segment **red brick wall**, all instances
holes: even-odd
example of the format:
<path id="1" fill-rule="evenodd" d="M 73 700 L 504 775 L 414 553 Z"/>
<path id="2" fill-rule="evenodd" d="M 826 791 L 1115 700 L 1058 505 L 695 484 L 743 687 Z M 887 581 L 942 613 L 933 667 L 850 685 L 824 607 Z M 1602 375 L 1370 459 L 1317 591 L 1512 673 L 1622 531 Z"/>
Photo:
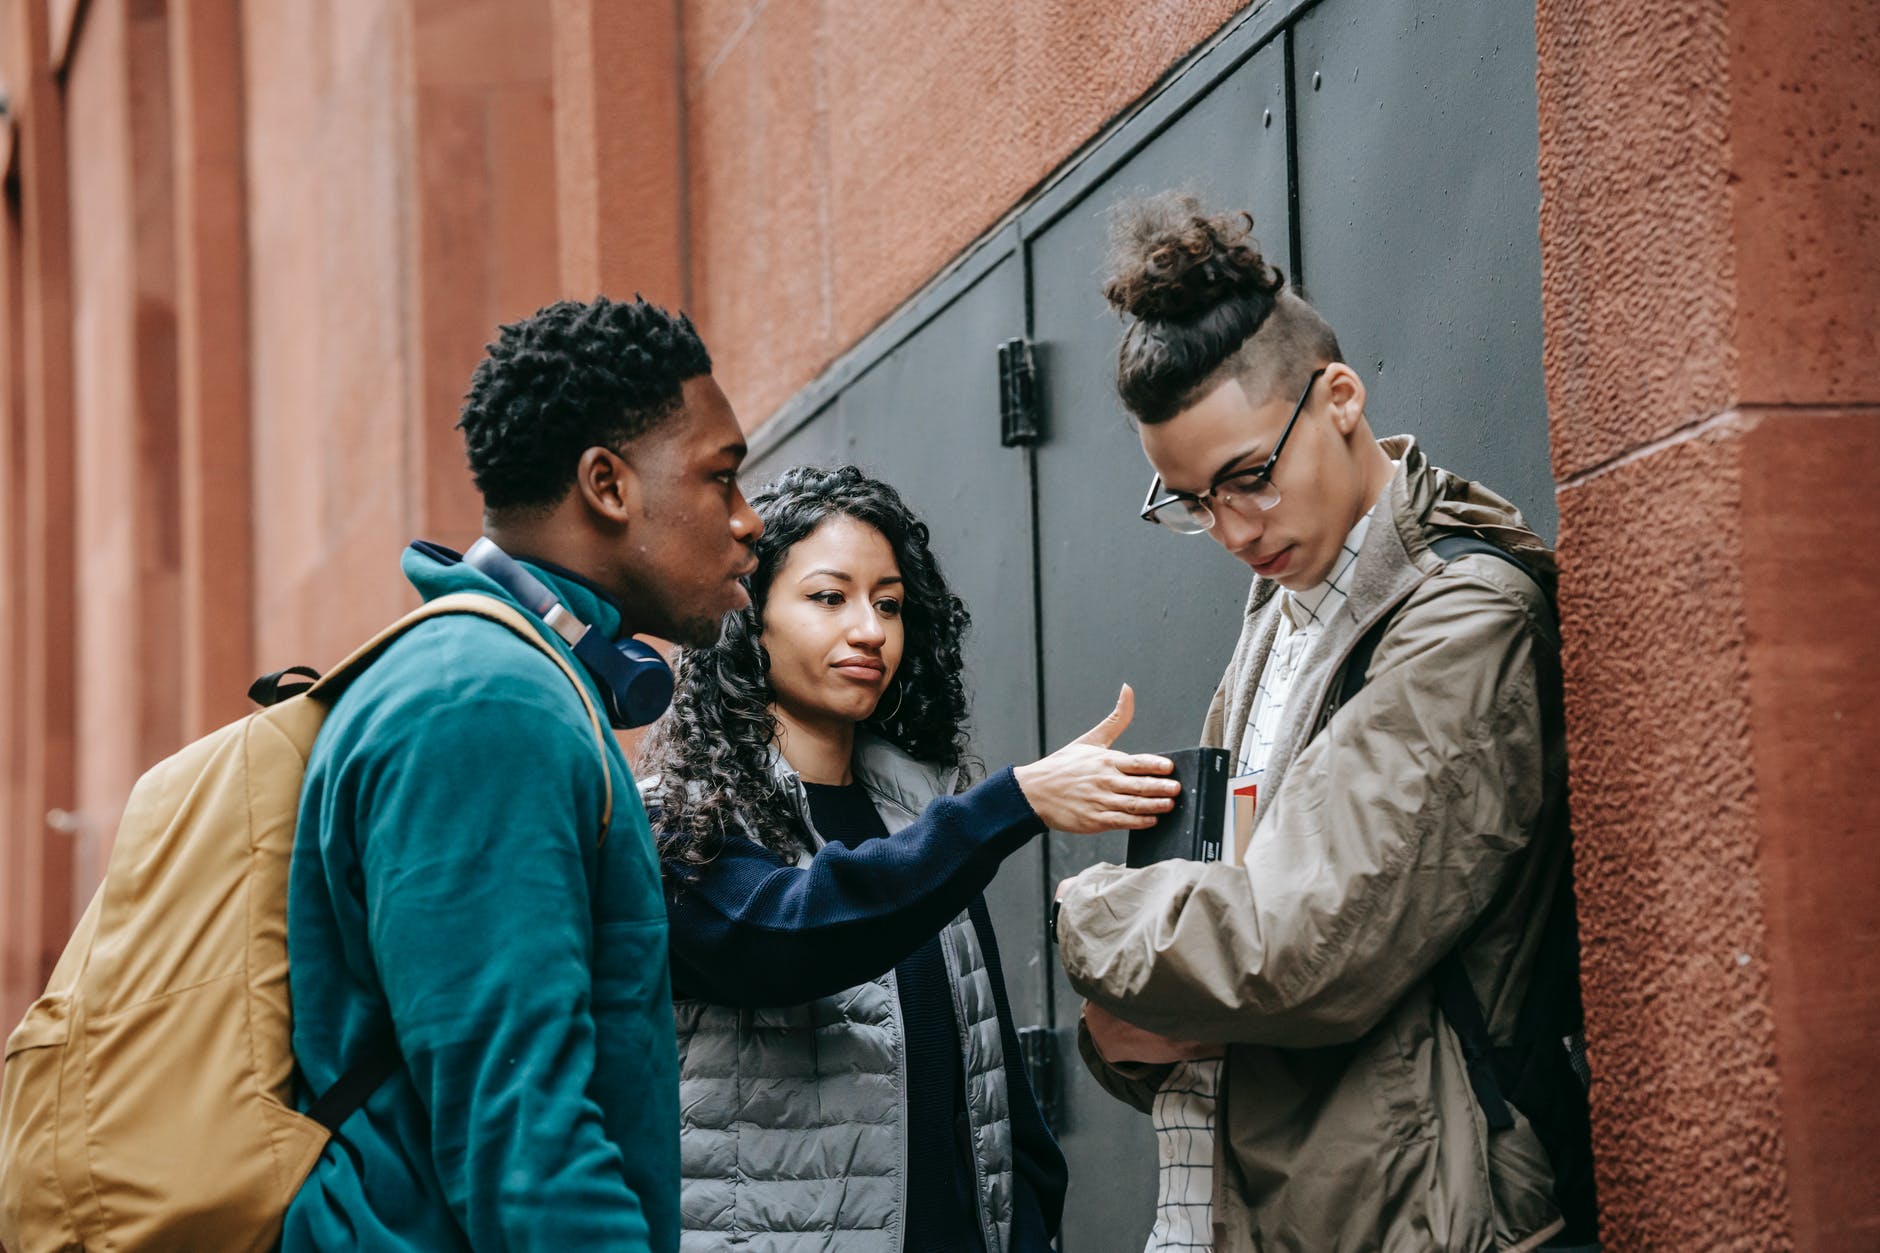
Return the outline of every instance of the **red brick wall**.
<path id="1" fill-rule="evenodd" d="M 255 659 L 263 670 L 302 661 L 318 666 L 406 606 L 406 594 L 392 559 L 409 528 L 407 412 L 416 389 L 407 306 L 407 225 L 411 184 L 410 29 L 401 5 L 385 0 L 351 0 L 334 4 L 250 4 L 243 9 L 248 123 L 246 161 L 250 257 Z"/>
<path id="2" fill-rule="evenodd" d="M 1194 47 L 1245 5 L 1238 0 L 1033 0 L 965 0 L 949 4 L 882 4 L 871 0 L 686 0 L 682 7 L 692 304 L 721 361 L 717 374 L 744 422 L 759 422 L 897 306 Z"/>
<path id="3" fill-rule="evenodd" d="M 1876 583 L 1863 569 L 1866 538 L 1880 530 L 1880 344 L 1880 110 L 1870 86 L 1880 74 L 1880 31 L 1869 8 L 1814 0 L 1777 9 L 1748 0 L 1692 0 L 1638 9 L 1622 22 L 1573 4 L 1543 0 L 1538 9 L 1545 363 L 1562 522 L 1563 601 L 1589 1014 L 1608 1243 L 1614 1248 L 1872 1249 L 1880 1239 L 1872 1128 L 1880 1097 L 1871 1044 L 1879 1031 L 1880 810 L 1866 764 L 1880 738 L 1880 656 L 1869 644 Z"/>
<path id="4" fill-rule="evenodd" d="M 78 757 L 76 831 L 80 873 L 89 879 L 102 871 L 101 852 L 130 786 L 149 763 L 180 739 L 177 458 L 176 425 L 174 224 L 168 120 L 167 32 L 162 5 L 142 0 L 95 0 L 67 68 L 68 161 L 71 174 L 74 415 L 79 493 L 76 515 L 77 719 L 83 750 Z"/>
<path id="5" fill-rule="evenodd" d="M 497 323 L 531 311 L 554 296 L 557 248 L 548 16 L 545 3 L 356 0 L 338 5 L 249 5 L 245 14 L 253 418 L 256 661 L 263 669 L 304 659 L 321 666 L 408 604 L 410 594 L 395 565 L 399 547 L 420 534 L 459 544 L 474 536 L 480 515 L 452 423 L 471 369 Z"/>

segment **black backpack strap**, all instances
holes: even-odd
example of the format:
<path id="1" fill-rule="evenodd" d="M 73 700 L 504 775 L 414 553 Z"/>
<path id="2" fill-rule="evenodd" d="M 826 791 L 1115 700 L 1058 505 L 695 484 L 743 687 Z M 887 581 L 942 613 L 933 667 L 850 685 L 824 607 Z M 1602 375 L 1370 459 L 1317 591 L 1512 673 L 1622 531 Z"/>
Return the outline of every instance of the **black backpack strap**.
<path id="1" fill-rule="evenodd" d="M 296 665 L 261 676 L 252 683 L 247 693 L 250 699 L 260 706 L 267 707 L 307 691 L 321 678 L 320 672 L 308 666 Z"/>
<path id="2" fill-rule="evenodd" d="M 341 1125 L 362 1106 L 380 1086 L 402 1067 L 403 1059 L 395 1039 L 388 1035 L 370 1047 L 344 1071 L 331 1087 L 314 1100 L 306 1115 L 327 1129 L 330 1134 L 337 1136 Z"/>
<path id="3" fill-rule="evenodd" d="M 1471 1087 L 1489 1128 L 1495 1131 L 1511 1130 L 1515 1124 L 1495 1068 L 1495 1050 L 1477 998 L 1457 950 L 1449 951 L 1434 967 L 1432 978 L 1440 1010 L 1456 1035 L 1464 1056 Z"/>
<path id="4" fill-rule="evenodd" d="M 1470 1085 L 1489 1127 L 1495 1131 L 1511 1129 L 1515 1122 L 1496 1072 L 1496 1051 L 1478 1000 L 1461 961 L 1459 946 L 1439 960 L 1431 974 L 1439 1007 L 1457 1037 L 1465 1059 Z M 1365 685 L 1372 656 L 1395 617 L 1394 611 L 1376 622 L 1360 637 L 1348 656 L 1340 684 L 1338 707 L 1346 705 Z M 1471 554 L 1489 555 L 1508 562 L 1532 579 L 1524 563 L 1507 551 L 1472 534 L 1449 533 L 1432 538 L 1431 549 L 1447 563 Z"/>
<path id="5" fill-rule="evenodd" d="M 1395 615 L 1394 610 L 1372 625 L 1358 640 L 1349 654 L 1342 676 L 1335 710 L 1347 704 L 1364 687 L 1371 659 Z M 1526 565 L 1514 554 L 1474 535 L 1462 533 L 1448 533 L 1434 537 L 1430 543 L 1431 549 L 1447 563 L 1471 554 L 1490 555 L 1511 564 L 1530 579 L 1535 578 Z"/>
<path id="6" fill-rule="evenodd" d="M 1431 976 L 1438 1007 L 1459 1042 L 1474 1096 L 1491 1131 L 1511 1129 L 1517 1107 L 1540 1138 L 1554 1172 L 1554 1195 L 1567 1225 L 1550 1247 L 1597 1246 L 1597 1206 L 1590 1148 L 1589 1075 L 1585 1067 L 1583 1044 L 1576 1053 L 1582 1022 L 1578 984 L 1578 945 L 1570 850 L 1549 909 L 1533 971 L 1509 1047 L 1495 1046 L 1457 946 L 1436 963 Z M 1394 617 L 1393 613 L 1372 626 L 1353 647 L 1340 682 L 1338 708 L 1364 687 L 1371 659 Z M 1472 534 L 1451 533 L 1432 538 L 1431 549 L 1447 563 L 1472 553 L 1507 561 L 1532 580 L 1533 572 L 1514 554 Z"/>

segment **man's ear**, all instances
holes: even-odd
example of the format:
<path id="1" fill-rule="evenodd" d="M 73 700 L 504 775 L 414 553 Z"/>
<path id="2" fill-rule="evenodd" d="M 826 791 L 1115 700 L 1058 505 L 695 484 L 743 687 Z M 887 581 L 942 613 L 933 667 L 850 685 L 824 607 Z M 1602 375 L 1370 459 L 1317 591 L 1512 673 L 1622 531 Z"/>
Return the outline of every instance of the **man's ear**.
<path id="1" fill-rule="evenodd" d="M 1365 385 L 1359 375 L 1345 363 L 1332 363 L 1326 367 L 1323 383 L 1328 399 L 1329 412 L 1335 427 L 1342 436 L 1349 437 L 1364 418 L 1366 395 Z"/>
<path id="2" fill-rule="evenodd" d="M 604 519 L 619 525 L 625 525 L 642 515 L 642 484 L 638 473 L 631 463 L 612 450 L 595 445 L 583 453 L 577 467 L 576 489 L 589 508 Z"/>

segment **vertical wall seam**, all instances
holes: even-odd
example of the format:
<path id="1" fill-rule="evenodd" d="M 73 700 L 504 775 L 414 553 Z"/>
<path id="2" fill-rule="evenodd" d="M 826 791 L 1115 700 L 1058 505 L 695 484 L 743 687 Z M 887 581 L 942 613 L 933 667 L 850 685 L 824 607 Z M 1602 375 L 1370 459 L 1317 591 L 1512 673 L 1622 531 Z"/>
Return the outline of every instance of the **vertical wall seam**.
<path id="1" fill-rule="evenodd" d="M 1289 22 L 1284 29 L 1282 36 L 1284 79 L 1285 154 L 1287 167 L 1289 246 L 1289 263 L 1292 283 L 1297 290 L 1304 290 L 1302 225 L 1300 207 L 1300 190 L 1298 150 L 1298 96 L 1296 85 L 1295 23 Z"/>
<path id="2" fill-rule="evenodd" d="M 673 0 L 671 9 L 673 20 L 673 88 L 676 100 L 676 158 L 677 244 L 681 308 L 690 311 L 694 304 L 689 95 L 685 64 L 686 34 L 683 0 Z"/>
<path id="3" fill-rule="evenodd" d="M 817 183 L 821 264 L 822 342 L 818 347 L 818 358 L 826 362 L 836 353 L 836 338 L 835 247 L 836 233 L 832 203 L 833 165 L 828 88 L 827 54 L 829 37 L 827 0 L 817 0 L 813 60 L 815 124 L 816 142 L 822 167 Z"/>

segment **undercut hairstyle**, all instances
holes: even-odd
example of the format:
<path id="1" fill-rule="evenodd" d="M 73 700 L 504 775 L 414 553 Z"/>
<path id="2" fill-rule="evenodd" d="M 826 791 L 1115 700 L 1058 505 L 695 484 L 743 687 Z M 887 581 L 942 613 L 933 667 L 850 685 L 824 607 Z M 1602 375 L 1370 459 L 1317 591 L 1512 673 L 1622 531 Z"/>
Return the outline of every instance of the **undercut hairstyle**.
<path id="1" fill-rule="evenodd" d="M 710 648 L 686 650 L 679 661 L 672 710 L 655 725 L 645 755 L 649 807 L 659 812 L 659 857 L 670 868 L 685 869 L 711 861 L 727 833 L 752 839 L 787 859 L 806 846 L 771 778 L 770 759 L 777 733 L 768 657 L 761 640 L 772 582 L 793 547 L 833 517 L 850 517 L 879 531 L 889 543 L 901 574 L 904 645 L 901 663 L 874 713 L 857 726 L 941 770 L 976 766 L 966 754 L 967 699 L 962 678 L 962 645 L 971 617 L 944 578 L 929 543 L 929 532 L 893 488 L 851 465 L 835 469 L 793 467 L 755 493 L 750 502 L 765 526 L 753 547 L 758 566 L 745 580 L 752 604 L 727 615 L 720 641 Z"/>
<path id="2" fill-rule="evenodd" d="M 711 373 L 711 358 L 690 320 L 637 297 L 630 304 L 599 297 L 588 303 L 559 301 L 520 321 L 503 326 L 474 372 L 459 420 L 476 485 L 489 511 L 547 510 L 564 498 L 574 483 L 580 459 L 589 448 L 599 446 L 618 451 L 682 409 L 681 387 L 687 380 Z"/>
<path id="3" fill-rule="evenodd" d="M 1211 213 L 1192 194 L 1169 192 L 1119 206 L 1112 217 L 1110 275 L 1103 288 L 1107 301 L 1129 322 L 1118 353 L 1116 390 L 1134 419 L 1149 426 L 1171 419 L 1229 377 L 1237 378 L 1255 404 L 1298 390 L 1318 365 L 1344 360 L 1336 336 L 1326 322 L 1265 258 L 1252 238 L 1253 221 L 1249 213 Z"/>

